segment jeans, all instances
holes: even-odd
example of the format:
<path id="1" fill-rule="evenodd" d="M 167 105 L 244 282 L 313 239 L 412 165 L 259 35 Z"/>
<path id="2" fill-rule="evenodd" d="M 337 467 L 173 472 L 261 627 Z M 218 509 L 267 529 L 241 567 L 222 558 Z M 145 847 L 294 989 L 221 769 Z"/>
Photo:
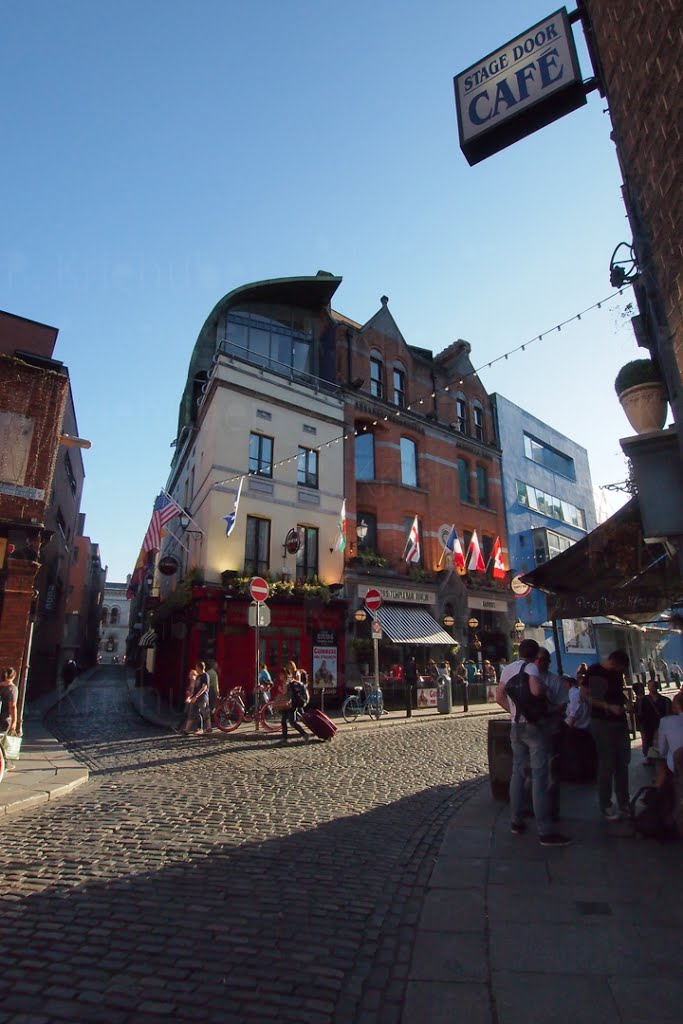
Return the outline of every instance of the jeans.
<path id="1" fill-rule="evenodd" d="M 553 830 L 548 809 L 548 777 L 549 741 L 547 724 L 511 723 L 511 742 L 513 761 L 510 789 L 511 819 L 514 824 L 522 824 L 524 804 L 525 782 L 530 768 L 532 787 L 532 796 L 534 815 L 539 836 L 547 835 Z"/>
<path id="2" fill-rule="evenodd" d="M 302 736 L 306 737 L 306 732 L 297 720 L 302 709 L 298 708 L 292 708 L 282 712 L 281 718 L 282 732 L 283 739 L 286 739 L 288 734 L 288 723 Z"/>
<path id="3" fill-rule="evenodd" d="M 602 811 L 608 809 L 612 801 L 613 783 L 619 808 L 624 811 L 630 806 L 628 768 L 630 761 L 630 739 L 626 718 L 611 720 L 592 718 L 590 729 L 595 741 L 598 760 L 597 781 L 599 805 Z"/>

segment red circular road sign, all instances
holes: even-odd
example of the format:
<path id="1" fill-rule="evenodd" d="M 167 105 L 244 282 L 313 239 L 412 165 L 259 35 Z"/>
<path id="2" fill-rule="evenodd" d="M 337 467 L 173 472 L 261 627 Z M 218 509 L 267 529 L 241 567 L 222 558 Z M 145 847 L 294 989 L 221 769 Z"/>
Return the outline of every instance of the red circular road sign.
<path id="1" fill-rule="evenodd" d="M 378 610 L 382 603 L 382 597 L 380 593 L 377 589 L 372 588 L 368 590 L 365 596 L 365 604 L 368 609 L 373 612 Z"/>
<path id="2" fill-rule="evenodd" d="M 261 577 L 252 577 L 249 586 L 249 591 L 252 599 L 258 603 L 266 601 L 269 596 L 269 585 L 267 581 Z"/>

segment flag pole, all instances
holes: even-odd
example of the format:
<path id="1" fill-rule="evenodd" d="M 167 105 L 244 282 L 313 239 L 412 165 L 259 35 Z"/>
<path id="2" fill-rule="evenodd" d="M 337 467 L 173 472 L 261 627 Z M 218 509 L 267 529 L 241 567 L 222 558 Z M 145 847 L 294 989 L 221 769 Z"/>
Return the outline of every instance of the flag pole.
<path id="1" fill-rule="evenodd" d="M 186 509 L 182 508 L 178 504 L 166 490 L 162 486 L 161 491 L 179 510 L 179 515 L 185 515 L 192 524 L 196 526 L 198 530 L 203 536 L 204 532 L 198 524 Z"/>

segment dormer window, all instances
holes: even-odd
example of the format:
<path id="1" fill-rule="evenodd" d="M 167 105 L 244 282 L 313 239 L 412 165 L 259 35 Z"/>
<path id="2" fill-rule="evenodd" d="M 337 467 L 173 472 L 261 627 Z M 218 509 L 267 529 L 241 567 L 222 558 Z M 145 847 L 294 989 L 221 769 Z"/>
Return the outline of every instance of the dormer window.
<path id="1" fill-rule="evenodd" d="M 403 370 L 399 368 L 394 368 L 393 373 L 393 401 L 395 405 L 401 408 L 405 408 L 406 403 L 405 398 L 405 374 Z"/>
<path id="2" fill-rule="evenodd" d="M 381 360 L 376 357 L 371 357 L 370 362 L 370 392 L 373 397 L 383 399 L 383 366 Z"/>

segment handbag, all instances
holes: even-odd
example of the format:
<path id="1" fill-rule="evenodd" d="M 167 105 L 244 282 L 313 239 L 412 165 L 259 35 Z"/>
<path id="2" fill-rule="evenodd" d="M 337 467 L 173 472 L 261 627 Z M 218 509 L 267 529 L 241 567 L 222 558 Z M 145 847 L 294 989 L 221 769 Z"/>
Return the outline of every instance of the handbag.
<path id="1" fill-rule="evenodd" d="M 6 756 L 8 760 L 19 760 L 22 738 L 21 736 L 7 733 L 1 741 Z"/>
<path id="2" fill-rule="evenodd" d="M 292 701 L 290 697 L 286 696 L 279 697 L 276 697 L 272 703 L 273 711 L 280 712 L 290 710 L 292 707 Z"/>

